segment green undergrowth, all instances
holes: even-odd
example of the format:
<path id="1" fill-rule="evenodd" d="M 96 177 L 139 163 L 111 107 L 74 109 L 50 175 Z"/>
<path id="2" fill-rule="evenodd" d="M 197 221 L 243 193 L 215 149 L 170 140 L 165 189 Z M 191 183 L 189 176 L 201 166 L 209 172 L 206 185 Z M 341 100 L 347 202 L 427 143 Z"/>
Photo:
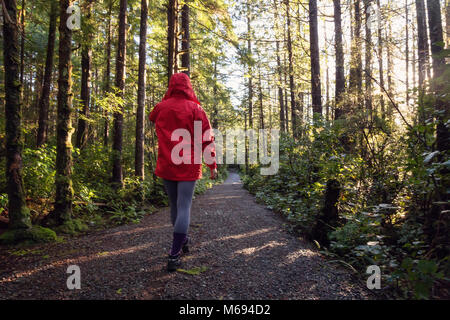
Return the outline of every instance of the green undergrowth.
<path id="1" fill-rule="evenodd" d="M 365 160 L 359 153 L 346 153 L 339 140 L 340 127 L 326 127 L 320 130 L 312 127 L 303 138 L 296 141 L 283 135 L 280 144 L 280 166 L 277 175 L 262 176 L 258 165 L 251 165 L 246 173 L 242 167 L 242 179 L 245 188 L 255 195 L 257 201 L 285 217 L 293 231 L 304 236 L 318 245 L 323 254 L 336 261 L 341 261 L 352 270 L 356 270 L 361 279 L 365 282 L 367 278 L 366 270 L 369 265 L 377 265 L 381 268 L 383 289 L 378 292 L 389 297 L 421 299 L 437 298 L 447 295 L 450 276 L 450 260 L 448 256 L 439 257 L 438 252 L 445 251 L 445 231 L 439 233 L 431 243 L 424 222 L 431 209 L 430 200 L 447 178 L 442 173 L 445 166 L 449 167 L 448 155 L 439 162 L 430 162 L 430 152 L 421 149 L 406 139 L 399 139 L 393 127 L 389 136 L 385 137 L 383 132 L 372 136 L 377 153 L 364 154 Z M 339 182 L 341 190 L 337 205 L 340 219 L 328 234 L 329 246 L 324 246 L 315 239 L 312 232 L 322 211 L 327 181 L 332 179 Z M 448 229 L 448 218 L 443 216 L 436 221 L 437 231 Z"/>

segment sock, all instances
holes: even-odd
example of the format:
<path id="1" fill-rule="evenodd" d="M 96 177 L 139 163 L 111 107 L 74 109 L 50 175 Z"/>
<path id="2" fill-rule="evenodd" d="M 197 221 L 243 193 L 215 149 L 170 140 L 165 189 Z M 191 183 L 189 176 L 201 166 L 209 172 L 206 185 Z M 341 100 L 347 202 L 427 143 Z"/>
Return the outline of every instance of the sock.
<path id="1" fill-rule="evenodd" d="M 178 254 L 181 250 L 182 245 L 185 243 L 186 239 L 187 239 L 186 234 L 178 233 L 173 233 L 173 239 L 172 248 L 170 254 L 170 255 L 174 256 Z"/>

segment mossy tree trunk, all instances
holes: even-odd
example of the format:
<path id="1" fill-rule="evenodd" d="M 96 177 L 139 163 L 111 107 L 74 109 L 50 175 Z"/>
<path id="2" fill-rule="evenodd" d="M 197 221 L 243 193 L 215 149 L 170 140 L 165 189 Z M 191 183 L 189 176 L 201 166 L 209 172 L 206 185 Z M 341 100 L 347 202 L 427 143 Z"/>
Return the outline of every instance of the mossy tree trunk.
<path id="1" fill-rule="evenodd" d="M 59 48 L 59 73 L 58 86 L 57 109 L 57 147 L 55 183 L 56 187 L 55 204 L 54 210 L 50 213 L 49 217 L 55 224 L 60 225 L 71 220 L 73 196 L 72 181 L 71 177 L 72 173 L 72 149 L 71 138 L 73 131 L 71 121 L 72 107 L 72 66 L 71 62 L 72 44 L 72 30 L 69 29 L 66 24 L 69 18 L 67 8 L 72 4 L 72 0 L 60 0 L 60 20 L 59 31 L 60 35 Z"/>
<path id="2" fill-rule="evenodd" d="M 26 205 L 23 185 L 22 168 L 22 155 L 21 126 L 21 94 L 20 71 L 20 54 L 18 38 L 18 32 L 17 9 L 15 0 L 4 0 L 3 3 L 3 26 L 5 81 L 5 108 L 6 130 L 6 172 L 8 196 L 8 211 L 10 220 L 9 225 L 10 229 L 30 228 L 31 224 L 29 214 L 29 210 Z"/>

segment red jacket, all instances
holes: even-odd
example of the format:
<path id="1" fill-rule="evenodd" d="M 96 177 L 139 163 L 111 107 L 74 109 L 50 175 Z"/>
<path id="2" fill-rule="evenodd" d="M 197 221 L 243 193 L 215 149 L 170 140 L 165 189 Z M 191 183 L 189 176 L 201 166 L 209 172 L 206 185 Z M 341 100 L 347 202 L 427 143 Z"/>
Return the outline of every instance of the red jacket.
<path id="1" fill-rule="evenodd" d="M 169 83 L 169 88 L 162 101 L 155 106 L 149 117 L 150 121 L 154 122 L 158 139 L 158 153 L 157 164 L 155 174 L 160 177 L 168 180 L 181 181 L 191 181 L 200 179 L 202 176 L 202 163 L 194 164 L 194 121 L 202 121 L 202 135 L 203 139 L 201 148 L 202 154 L 206 147 L 212 143 L 209 149 L 215 161 L 207 166 L 212 170 L 216 168 L 214 138 L 212 134 L 203 137 L 204 133 L 211 128 L 210 123 L 193 90 L 189 77 L 183 73 L 178 73 L 171 76 Z M 176 164 L 173 162 L 171 157 L 172 149 L 182 141 L 182 137 L 177 141 L 171 141 L 172 134 L 175 129 L 185 129 L 190 133 L 191 139 L 191 159 L 190 164 L 186 163 Z M 183 155 L 182 149 L 179 155 Z"/>

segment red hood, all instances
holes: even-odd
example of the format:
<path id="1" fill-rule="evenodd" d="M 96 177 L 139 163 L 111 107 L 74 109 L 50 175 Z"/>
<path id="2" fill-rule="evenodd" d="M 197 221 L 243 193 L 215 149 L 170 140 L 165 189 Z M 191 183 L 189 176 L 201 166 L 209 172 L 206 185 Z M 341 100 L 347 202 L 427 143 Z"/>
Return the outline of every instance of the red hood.
<path id="1" fill-rule="evenodd" d="M 200 103 L 197 98 L 191 84 L 190 78 L 184 73 L 176 73 L 171 76 L 168 89 L 162 101 L 173 97 L 178 93 L 183 93 L 187 99 L 196 103 L 200 105 Z"/>

